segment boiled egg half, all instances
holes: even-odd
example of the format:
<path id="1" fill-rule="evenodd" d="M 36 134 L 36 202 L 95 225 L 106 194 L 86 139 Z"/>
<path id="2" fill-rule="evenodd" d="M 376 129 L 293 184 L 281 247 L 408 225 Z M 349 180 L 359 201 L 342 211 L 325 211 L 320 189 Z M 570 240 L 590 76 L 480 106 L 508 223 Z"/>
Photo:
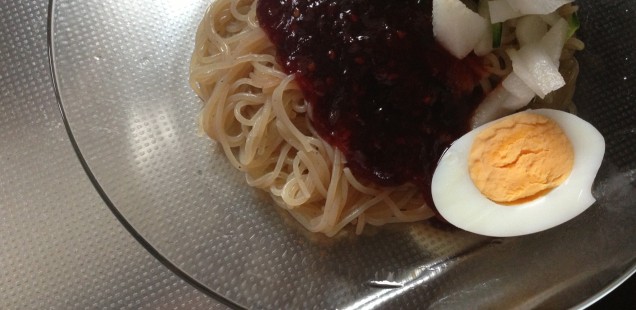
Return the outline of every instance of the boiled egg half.
<path id="1" fill-rule="evenodd" d="M 432 194 L 435 205 L 441 216 L 454 226 L 477 234 L 500 237 L 518 236 L 542 231 L 563 223 L 579 215 L 595 202 L 590 190 L 605 153 L 605 142 L 603 136 L 589 123 L 570 113 L 548 109 L 540 109 L 520 112 L 483 125 L 469 132 L 454 142 L 441 158 L 432 179 Z"/>

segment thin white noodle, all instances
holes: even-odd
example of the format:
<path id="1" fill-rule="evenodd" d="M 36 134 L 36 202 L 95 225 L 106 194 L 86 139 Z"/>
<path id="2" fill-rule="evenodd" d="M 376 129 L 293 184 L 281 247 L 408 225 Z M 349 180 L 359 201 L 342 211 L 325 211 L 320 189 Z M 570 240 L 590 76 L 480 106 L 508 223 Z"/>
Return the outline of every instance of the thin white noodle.
<path id="1" fill-rule="evenodd" d="M 356 234 L 361 234 L 364 228 L 365 223 L 365 214 L 363 213 L 357 218 L 356 229 Z"/>
<path id="2" fill-rule="evenodd" d="M 310 145 L 308 140 L 293 123 L 292 123 L 287 111 L 285 110 L 283 92 L 286 86 L 293 81 L 294 77 L 293 75 L 290 75 L 281 81 L 279 86 L 275 88 L 272 97 L 273 108 L 277 117 L 277 121 L 294 137 L 290 137 L 290 140 L 299 142 L 302 147 L 298 149 L 301 150 L 308 151 L 312 149 Z"/>

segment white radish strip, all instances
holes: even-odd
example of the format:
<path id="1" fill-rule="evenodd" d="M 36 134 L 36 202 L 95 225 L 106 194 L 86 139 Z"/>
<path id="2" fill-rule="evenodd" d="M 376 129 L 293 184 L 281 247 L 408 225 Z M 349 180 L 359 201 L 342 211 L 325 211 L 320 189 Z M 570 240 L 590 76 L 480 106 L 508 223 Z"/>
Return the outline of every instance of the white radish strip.
<path id="1" fill-rule="evenodd" d="M 467 55 L 473 50 L 488 29 L 487 21 L 476 13 L 471 10 L 459 0 L 433 0 L 433 32 L 436 38 L 451 54 L 460 59 L 464 58 Z"/>
<path id="2" fill-rule="evenodd" d="M 505 0 L 496 0 L 494 1 L 489 1 L 489 10 L 491 21 L 492 23 L 496 23 L 505 21 L 509 19 L 515 18 L 524 15 L 511 7 L 509 3 Z"/>
<path id="3" fill-rule="evenodd" d="M 506 0 L 512 8 L 519 12 L 523 15 L 536 14 L 548 14 L 553 12 L 565 4 L 573 2 L 573 0 Z"/>
<path id="4" fill-rule="evenodd" d="M 548 31 L 548 26 L 539 16 L 535 15 L 530 15 L 519 18 L 515 32 L 518 41 L 521 46 L 535 42 L 540 41 Z"/>
<path id="5" fill-rule="evenodd" d="M 550 56 L 540 44 L 529 44 L 517 51 L 513 49 L 506 50 L 512 61 L 513 70 L 526 85 L 542 98 L 549 93 L 565 85 L 565 82 L 558 70 L 558 65 L 555 64 Z"/>
<path id="6" fill-rule="evenodd" d="M 540 42 L 543 47 L 548 55 L 558 67 L 559 63 L 559 59 L 561 55 L 563 47 L 567 39 L 568 24 L 566 20 L 561 17 L 554 25 L 543 37 Z"/>
<path id="7" fill-rule="evenodd" d="M 527 102 L 521 106 L 508 106 L 512 109 L 517 109 L 521 108 L 527 104 L 528 104 L 530 100 L 534 97 L 535 93 L 518 77 L 519 76 L 512 71 L 502 82 L 502 86 L 509 92 L 513 95 L 519 98 L 527 98 Z"/>

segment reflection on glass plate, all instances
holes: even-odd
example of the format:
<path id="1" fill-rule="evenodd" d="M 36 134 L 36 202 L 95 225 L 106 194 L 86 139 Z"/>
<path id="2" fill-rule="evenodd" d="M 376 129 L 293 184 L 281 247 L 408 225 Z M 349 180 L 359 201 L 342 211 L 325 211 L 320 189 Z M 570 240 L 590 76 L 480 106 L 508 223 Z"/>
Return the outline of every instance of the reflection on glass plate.
<path id="1" fill-rule="evenodd" d="M 636 264 L 636 207 L 634 197 L 636 108 L 634 104 L 636 45 L 636 11 L 631 2 L 581 1 L 581 36 L 588 46 L 578 57 L 582 69 L 575 98 L 579 115 L 597 127 L 607 139 L 607 153 L 593 190 L 598 202 L 581 216 L 557 228 L 525 237 L 498 239 L 481 237 L 434 222 L 385 227 L 365 232 L 362 236 L 346 235 L 331 240 L 304 232 L 288 215 L 279 212 L 269 199 L 245 185 L 242 174 L 235 172 L 213 142 L 196 134 L 200 102 L 187 85 L 189 60 L 193 46 L 194 32 L 210 1 L 68 1 L 54 1 L 53 31 L 54 60 L 59 93 L 73 136 L 86 163 L 112 204 L 150 245 L 196 281 L 237 304 L 252 308 L 373 308 L 378 306 L 412 308 L 570 307 L 580 305 L 631 270 Z"/>

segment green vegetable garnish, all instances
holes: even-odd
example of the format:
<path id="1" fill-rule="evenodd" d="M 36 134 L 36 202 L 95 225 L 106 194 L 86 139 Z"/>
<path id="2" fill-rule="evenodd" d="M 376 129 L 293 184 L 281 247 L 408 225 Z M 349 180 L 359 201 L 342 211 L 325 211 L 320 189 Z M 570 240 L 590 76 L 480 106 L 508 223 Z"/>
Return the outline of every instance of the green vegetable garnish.
<path id="1" fill-rule="evenodd" d="M 502 38 L 503 26 L 501 22 L 497 23 L 491 25 L 493 37 L 493 48 L 497 48 L 500 47 Z"/>
<path id="2" fill-rule="evenodd" d="M 567 36 L 568 38 L 572 37 L 579 28 L 580 26 L 580 22 L 578 16 L 576 12 L 574 12 L 570 17 L 568 20 L 568 29 Z"/>

